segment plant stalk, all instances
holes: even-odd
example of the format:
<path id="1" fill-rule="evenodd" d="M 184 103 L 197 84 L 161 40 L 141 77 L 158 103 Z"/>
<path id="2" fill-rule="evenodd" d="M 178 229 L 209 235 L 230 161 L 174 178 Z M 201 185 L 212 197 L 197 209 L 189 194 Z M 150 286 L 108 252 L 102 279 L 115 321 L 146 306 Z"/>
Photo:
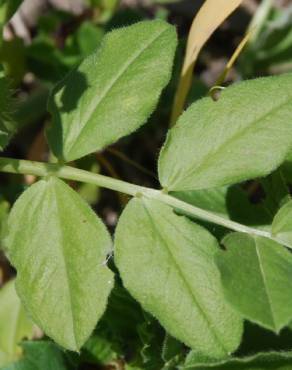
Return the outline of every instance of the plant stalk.
<path id="1" fill-rule="evenodd" d="M 234 231 L 246 233 L 264 237 L 275 240 L 268 231 L 261 230 L 246 226 L 230 220 L 180 200 L 170 195 L 163 193 L 162 191 L 133 184 L 117 179 L 102 175 L 93 173 L 80 169 L 64 165 L 39 162 L 0 157 L 0 172 L 16 174 L 32 175 L 40 177 L 56 176 L 63 179 L 88 183 L 133 196 L 143 196 L 150 199 L 154 199 L 164 203 L 177 210 L 182 211 L 192 217 L 228 228 Z"/>

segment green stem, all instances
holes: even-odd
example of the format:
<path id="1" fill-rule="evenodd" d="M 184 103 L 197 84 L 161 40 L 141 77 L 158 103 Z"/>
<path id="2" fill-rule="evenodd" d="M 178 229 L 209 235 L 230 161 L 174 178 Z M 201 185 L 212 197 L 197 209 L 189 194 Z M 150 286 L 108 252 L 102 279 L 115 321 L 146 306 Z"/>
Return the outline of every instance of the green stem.
<path id="1" fill-rule="evenodd" d="M 46 177 L 52 175 L 65 179 L 94 184 L 106 188 L 133 196 L 143 196 L 150 199 L 155 199 L 168 205 L 175 209 L 182 211 L 191 216 L 201 220 L 217 224 L 235 231 L 266 237 L 270 239 L 274 239 L 269 232 L 249 227 L 232 221 L 211 212 L 202 209 L 182 201 L 170 195 L 165 194 L 161 191 L 133 184 L 109 177 L 64 165 L 29 161 L 25 160 L 19 160 L 0 157 L 0 172 L 19 174 L 25 174 L 34 175 L 40 177 Z"/>
<path id="2" fill-rule="evenodd" d="M 96 174 L 83 170 L 64 165 L 31 161 L 6 158 L 0 157 L 0 172 L 4 172 L 20 174 L 34 175 L 40 177 L 46 177 L 52 175 L 68 180 L 71 180 L 93 184 L 116 191 L 134 196 L 139 192 L 141 192 L 141 187 L 136 185 L 132 184 L 116 179 L 98 174 Z"/>

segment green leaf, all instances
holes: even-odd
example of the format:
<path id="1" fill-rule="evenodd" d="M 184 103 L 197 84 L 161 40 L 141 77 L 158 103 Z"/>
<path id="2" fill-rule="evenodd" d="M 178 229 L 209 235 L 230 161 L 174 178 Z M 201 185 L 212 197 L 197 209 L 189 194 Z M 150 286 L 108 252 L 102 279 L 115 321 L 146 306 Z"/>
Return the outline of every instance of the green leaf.
<path id="1" fill-rule="evenodd" d="M 49 109 L 53 116 L 53 124 L 48 133 L 49 144 L 56 156 L 67 161 L 71 161 L 101 149 L 113 143 L 122 137 L 129 134 L 138 128 L 144 123 L 155 108 L 162 90 L 169 80 L 176 43 L 175 29 L 165 22 L 156 20 L 143 22 L 111 32 L 105 37 L 99 50 L 84 60 L 78 69 L 72 71 L 57 87 L 49 103 Z"/>
<path id="2" fill-rule="evenodd" d="M 177 191 L 186 190 L 205 189 L 240 182 L 244 180 L 267 175 L 280 165 L 284 160 L 292 145 L 292 125 L 290 124 L 292 117 L 291 105 L 292 101 L 292 73 L 280 76 L 264 78 L 249 81 L 236 84 L 224 90 L 221 94 L 219 101 L 215 102 L 210 98 L 203 99 L 194 104 L 182 115 L 177 124 L 169 133 L 159 159 L 159 177 L 162 185 L 169 190 Z"/>
<path id="3" fill-rule="evenodd" d="M 19 361 L 8 366 L 1 370 L 68 370 L 67 362 L 64 354 L 54 343 L 47 341 L 37 341 L 35 342 L 23 342 L 22 346 L 24 350 L 24 358 Z"/>
<path id="4" fill-rule="evenodd" d="M 107 267 L 105 263 L 106 257 L 111 248 L 111 239 L 104 225 L 79 195 L 58 178 L 50 177 L 49 179 L 40 181 L 24 192 L 14 205 L 8 219 L 8 235 L 5 241 L 11 262 L 17 268 L 17 276 L 16 287 L 25 307 L 38 325 L 59 344 L 70 350 L 78 350 L 88 338 L 105 309 L 108 297 L 113 284 L 113 274 Z"/>
<path id="5" fill-rule="evenodd" d="M 133 199 L 126 208 L 121 217 L 117 228 L 115 240 L 115 260 L 126 288 L 141 304 L 144 309 L 154 315 L 171 335 L 193 348 L 198 348 L 203 352 L 217 358 L 222 357 L 236 349 L 240 341 L 242 329 L 241 321 L 237 315 L 225 302 L 221 288 L 219 274 L 213 259 L 218 247 L 216 239 L 204 229 L 185 218 L 174 214 L 171 208 L 155 200 L 141 199 Z"/>
<path id="6" fill-rule="evenodd" d="M 9 281 L 0 291 L 0 366 L 3 366 L 17 359 L 21 354 L 21 350 L 18 346 L 19 342 L 24 338 L 31 339 L 33 335 L 34 327 L 33 323 L 28 318 L 15 291 L 14 281 Z"/>
<path id="7" fill-rule="evenodd" d="M 5 77 L 3 72 L 0 71 L 0 151 L 4 150 L 15 130 L 15 125 L 14 121 L 12 117 L 13 105 L 13 100 L 11 96 L 11 92 L 10 85 L 7 78 Z"/>
<path id="8" fill-rule="evenodd" d="M 190 360 L 186 361 L 186 363 L 182 370 L 190 370 L 194 369 L 204 370 L 208 369 L 219 370 L 278 370 L 290 370 L 292 363 L 292 352 L 270 352 L 268 353 L 262 353 L 252 356 L 244 358 L 231 358 L 227 360 L 219 362 L 215 364 L 197 363 L 192 364 Z"/>
<path id="9" fill-rule="evenodd" d="M 217 264 L 220 270 L 226 299 L 246 318 L 268 329 L 278 332 L 292 320 L 292 297 L 291 293 L 292 289 L 292 254 L 278 243 L 266 238 L 239 233 L 233 233 L 224 238 L 223 243 L 228 250 L 217 254 Z"/>
<path id="10" fill-rule="evenodd" d="M 291 220 L 292 214 L 292 202 L 291 200 L 285 204 L 279 211 L 276 215 L 273 221 L 272 228 L 272 233 L 277 239 L 281 241 L 286 245 L 291 247 L 292 249 L 292 218 Z"/>

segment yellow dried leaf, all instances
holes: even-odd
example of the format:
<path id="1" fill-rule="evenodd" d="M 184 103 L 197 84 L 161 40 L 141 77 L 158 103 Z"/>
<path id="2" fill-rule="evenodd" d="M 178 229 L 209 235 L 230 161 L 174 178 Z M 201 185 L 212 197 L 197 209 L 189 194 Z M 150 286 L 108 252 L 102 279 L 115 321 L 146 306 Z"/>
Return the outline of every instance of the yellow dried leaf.
<path id="1" fill-rule="evenodd" d="M 206 0 L 205 2 L 196 16 L 192 24 L 188 39 L 186 53 L 179 84 L 175 99 L 171 121 L 173 125 L 184 108 L 185 101 L 191 85 L 193 70 L 198 55 L 202 48 L 213 33 L 223 22 L 242 2 L 242 0 Z"/>

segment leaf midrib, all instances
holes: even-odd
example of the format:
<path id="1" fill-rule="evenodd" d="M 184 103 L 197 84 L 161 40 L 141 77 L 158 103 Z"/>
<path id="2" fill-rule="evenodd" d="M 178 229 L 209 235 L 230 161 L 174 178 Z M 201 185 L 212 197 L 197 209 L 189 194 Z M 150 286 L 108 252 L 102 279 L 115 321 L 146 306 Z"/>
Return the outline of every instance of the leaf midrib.
<path id="1" fill-rule="evenodd" d="M 70 304 L 70 314 L 71 318 L 72 330 L 74 337 L 74 344 L 77 350 L 79 348 L 77 342 L 77 337 L 75 323 L 75 318 L 73 306 L 73 298 L 71 292 L 71 288 L 70 277 L 68 271 L 68 267 L 63 247 L 60 248 L 61 254 L 66 279 L 66 281 L 68 296 Z M 60 238 L 60 243 L 62 247 L 63 245 L 64 235 L 63 233 L 62 224 L 61 220 L 59 216 L 61 214 L 60 212 L 60 208 L 58 202 L 58 198 L 56 188 L 57 184 L 55 179 L 55 184 L 52 185 L 53 189 L 55 201 L 58 217 L 56 217 L 57 221 L 59 225 L 59 232 L 58 234 Z"/>
<path id="2" fill-rule="evenodd" d="M 275 314 L 273 309 L 272 300 L 269 293 L 269 290 L 265 273 L 264 268 L 262 262 L 261 256 L 258 243 L 256 238 L 254 238 L 254 243 L 257 256 L 259 265 L 260 272 L 262 277 L 263 284 L 265 289 L 265 295 L 267 299 L 270 313 L 271 321 L 272 319 L 272 324 L 275 329 L 277 329 L 277 326 L 275 320 Z"/>
<path id="3" fill-rule="evenodd" d="M 214 335 L 214 337 L 221 348 L 224 352 L 224 353 L 228 353 L 228 351 L 225 347 L 223 343 L 221 341 L 219 337 L 204 309 L 198 301 L 192 290 L 192 288 L 189 284 L 187 279 L 185 277 L 183 272 L 180 268 L 175 259 L 170 249 L 168 248 L 167 243 L 163 237 L 162 233 L 161 233 L 159 227 L 158 229 L 153 221 L 151 214 L 151 208 L 150 211 L 145 203 L 144 204 L 144 209 L 145 209 L 151 224 L 154 230 L 156 230 L 157 234 L 164 245 L 166 245 L 166 249 L 173 262 L 175 267 L 178 272 L 191 296 L 194 303 L 198 310 L 201 314 L 210 330 Z"/>
<path id="4" fill-rule="evenodd" d="M 130 67 L 149 47 L 169 29 L 165 28 L 156 35 L 145 45 L 132 56 L 121 68 L 116 75 L 109 83 L 103 94 L 100 95 L 97 100 L 92 103 L 92 108 L 87 115 L 83 119 L 84 123 L 78 133 L 75 137 L 67 152 L 67 156 L 70 156 L 70 152 L 74 151 L 74 148 L 80 138 L 88 127 L 87 124 L 92 118 L 93 114 L 94 114 L 98 107 L 111 91 L 113 88 L 119 81 L 124 74 Z"/>

